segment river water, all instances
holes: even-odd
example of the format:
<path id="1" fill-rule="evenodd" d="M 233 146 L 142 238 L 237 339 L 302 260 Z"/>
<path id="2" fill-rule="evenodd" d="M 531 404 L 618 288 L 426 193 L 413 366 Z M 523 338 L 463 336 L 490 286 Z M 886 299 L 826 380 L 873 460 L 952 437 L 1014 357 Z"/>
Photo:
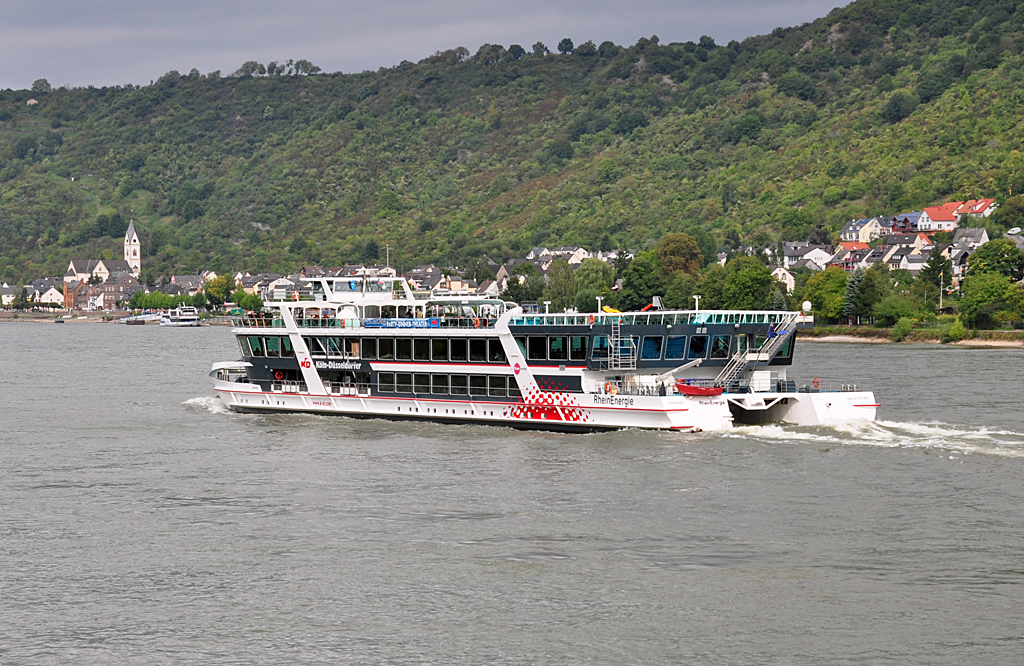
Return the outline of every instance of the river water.
<path id="1" fill-rule="evenodd" d="M 724 434 L 625 432 L 591 435 L 524 433 L 492 427 L 396 423 L 307 416 L 235 415 L 217 407 L 206 376 L 211 362 L 238 356 L 229 329 L 27 324 L 0 327 L 0 661 L 4 664 L 573 664 L 1020 664 L 1024 656 L 1024 426 L 1020 420 L 1024 350 L 810 343 L 797 345 L 799 376 L 872 387 L 881 406 L 878 423 L 836 428 L 751 427 Z"/>

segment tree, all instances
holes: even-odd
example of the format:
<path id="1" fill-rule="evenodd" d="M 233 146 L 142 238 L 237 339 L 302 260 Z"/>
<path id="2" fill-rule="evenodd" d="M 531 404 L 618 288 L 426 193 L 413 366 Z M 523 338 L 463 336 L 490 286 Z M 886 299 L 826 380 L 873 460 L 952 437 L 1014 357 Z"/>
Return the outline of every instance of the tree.
<path id="1" fill-rule="evenodd" d="M 859 319 L 872 317 L 875 304 L 881 300 L 884 294 L 888 289 L 888 279 L 885 268 L 877 268 L 886 266 L 880 262 L 865 272 L 854 299 L 853 315 Z"/>
<path id="2" fill-rule="evenodd" d="M 943 287 L 948 287 L 952 286 L 952 264 L 950 259 L 937 250 L 933 250 L 927 262 L 919 274 L 918 279 L 933 285 L 937 289 Z"/>
<path id="3" fill-rule="evenodd" d="M 30 298 L 26 287 L 23 286 L 12 301 L 12 308 L 19 310 L 23 310 L 27 308 L 30 302 Z"/>
<path id="4" fill-rule="evenodd" d="M 183 205 L 181 214 L 183 219 L 187 222 L 202 217 L 203 211 L 199 202 L 195 200 L 189 200 Z"/>
<path id="5" fill-rule="evenodd" d="M 845 290 L 842 314 L 851 321 L 847 322 L 853 324 L 852 320 L 855 315 L 856 302 L 856 297 L 859 291 L 865 272 L 864 268 L 857 268 L 848 279 Z"/>
<path id="6" fill-rule="evenodd" d="M 886 326 L 891 326 L 900 321 L 915 318 L 920 315 L 920 308 L 915 300 L 904 294 L 892 293 L 877 302 L 872 309 L 872 313 L 879 323 Z"/>
<path id="7" fill-rule="evenodd" d="M 654 252 L 640 251 L 623 272 L 623 285 L 619 295 L 619 308 L 625 310 L 638 310 L 651 303 L 653 295 L 664 295 L 664 274 Z"/>
<path id="8" fill-rule="evenodd" d="M 738 257 L 727 264 L 726 269 L 728 273 L 726 280 L 723 294 L 725 302 L 724 307 L 734 309 L 766 309 L 770 307 L 771 294 L 777 282 L 766 266 L 753 257 Z"/>
<path id="9" fill-rule="evenodd" d="M 575 300 L 575 306 L 578 312 L 583 313 L 594 313 L 598 312 L 598 303 L 597 298 L 603 294 L 591 288 L 578 290 Z"/>
<path id="10" fill-rule="evenodd" d="M 695 239 L 687 233 L 672 233 L 664 236 L 655 247 L 654 251 L 666 275 L 670 275 L 678 271 L 695 274 L 700 270 L 703 258 L 703 254 Z"/>
<path id="11" fill-rule="evenodd" d="M 597 55 L 598 49 L 592 40 L 588 40 L 575 49 L 575 54 L 582 57 L 588 57 Z"/>
<path id="12" fill-rule="evenodd" d="M 726 307 L 725 288 L 729 273 L 724 267 L 717 263 L 713 263 L 702 270 L 700 282 L 696 293 L 701 296 L 700 307 L 707 309 L 713 309 Z"/>
<path id="13" fill-rule="evenodd" d="M 206 309 L 208 304 L 208 300 L 205 294 L 201 291 L 197 291 L 191 298 L 191 305 L 198 309 Z"/>
<path id="14" fill-rule="evenodd" d="M 227 274 L 225 274 L 207 282 L 205 286 L 205 292 L 210 301 L 214 305 L 218 305 L 222 304 L 228 300 L 228 298 L 235 286 L 233 277 Z"/>
<path id="15" fill-rule="evenodd" d="M 610 291 L 614 284 L 614 269 L 607 263 L 595 258 L 588 258 L 584 260 L 576 271 L 575 277 L 578 290 L 594 290 L 598 296 Z"/>
<path id="16" fill-rule="evenodd" d="M 1019 285 L 1012 283 L 1008 277 L 996 272 L 986 272 L 967 276 L 961 286 L 961 297 L 959 310 L 967 325 L 976 328 L 985 328 L 993 326 L 1001 319 L 1020 319 L 1024 305 L 1024 292 Z"/>
<path id="17" fill-rule="evenodd" d="M 559 52 L 564 55 L 572 54 L 574 50 L 574 43 L 570 38 L 566 37 L 559 41 L 557 48 Z"/>
<path id="18" fill-rule="evenodd" d="M 379 246 L 376 240 L 372 239 L 367 240 L 363 247 L 361 255 L 362 260 L 368 263 L 377 261 L 379 258 Z"/>
<path id="19" fill-rule="evenodd" d="M 672 309 L 691 309 L 694 304 L 693 295 L 698 292 L 699 276 L 682 271 L 677 271 L 668 276 L 664 300 L 665 307 Z"/>
<path id="20" fill-rule="evenodd" d="M 575 299 L 577 287 L 574 273 L 572 269 L 564 258 L 559 258 L 551 263 L 548 269 L 548 281 L 544 294 L 545 300 L 550 300 L 553 310 L 557 312 L 563 312 L 575 303 Z"/>
<path id="21" fill-rule="evenodd" d="M 883 108 L 881 114 L 884 120 L 889 123 L 896 123 L 910 116 L 919 104 L 917 97 L 911 94 L 900 92 L 895 92 L 889 99 Z"/>
<path id="22" fill-rule="evenodd" d="M 534 44 L 532 48 L 532 52 L 535 57 L 542 58 L 550 53 L 549 48 L 541 42 L 539 41 Z"/>
<path id="23" fill-rule="evenodd" d="M 836 320 L 843 315 L 844 296 L 848 279 L 846 272 L 841 268 L 833 266 L 816 274 L 808 279 L 804 292 L 804 298 L 812 303 L 814 311 L 817 315 L 826 319 Z"/>
<path id="24" fill-rule="evenodd" d="M 1024 226 L 1024 196 L 1019 195 L 1015 195 L 1004 201 L 993 214 L 990 219 L 1004 229 L 1017 228 Z"/>
<path id="25" fill-rule="evenodd" d="M 1013 241 L 1009 239 L 997 239 L 984 244 L 968 259 L 967 276 L 990 272 L 998 273 L 1015 281 L 1024 280 L 1024 252 L 1018 249 Z"/>
<path id="26" fill-rule="evenodd" d="M 534 264 L 528 262 L 519 265 L 513 271 L 508 280 L 505 290 L 502 294 L 503 298 L 519 303 L 535 302 L 542 296 L 545 286 L 544 278 Z"/>
<path id="27" fill-rule="evenodd" d="M 523 58 L 526 54 L 525 49 L 521 45 L 517 44 L 511 44 L 507 52 L 508 57 L 513 60 L 519 60 Z"/>
<path id="28" fill-rule="evenodd" d="M 35 94 L 45 94 L 51 92 L 52 89 L 50 84 L 45 78 L 41 78 L 34 81 L 31 88 L 31 92 Z"/>

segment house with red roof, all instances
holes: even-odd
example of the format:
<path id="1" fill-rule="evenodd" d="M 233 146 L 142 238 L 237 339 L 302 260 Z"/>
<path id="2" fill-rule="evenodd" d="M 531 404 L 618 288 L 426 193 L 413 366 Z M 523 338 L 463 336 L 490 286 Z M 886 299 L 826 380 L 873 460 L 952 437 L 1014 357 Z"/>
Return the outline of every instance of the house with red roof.
<path id="1" fill-rule="evenodd" d="M 925 207 L 918 221 L 917 230 L 924 232 L 952 231 L 957 227 L 959 220 L 957 212 L 965 202 L 948 202 L 939 206 Z"/>
<path id="2" fill-rule="evenodd" d="M 989 217 L 998 206 L 993 199 L 983 199 L 973 200 L 973 199 L 963 203 L 955 212 L 959 216 L 967 216 L 976 218 Z"/>

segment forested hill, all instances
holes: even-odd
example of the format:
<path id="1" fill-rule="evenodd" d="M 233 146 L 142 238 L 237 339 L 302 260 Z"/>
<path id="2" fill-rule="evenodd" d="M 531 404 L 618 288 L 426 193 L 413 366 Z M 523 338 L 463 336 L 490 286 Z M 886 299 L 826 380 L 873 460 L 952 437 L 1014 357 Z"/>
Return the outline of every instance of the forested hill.
<path id="1" fill-rule="evenodd" d="M 496 259 L 518 255 L 534 245 L 579 243 L 593 248 L 644 247 L 668 231 L 690 230 L 707 250 L 806 237 L 817 228 L 832 233 L 849 218 L 908 210 L 954 198 L 995 197 L 1000 201 L 1024 186 L 1022 8 L 1007 0 L 860 0 L 817 21 L 736 42 L 669 43 L 670 35 L 642 39 L 630 47 L 588 43 L 528 47 L 485 45 L 474 55 L 461 48 L 375 72 L 324 75 L 311 65 L 269 68 L 251 62 L 232 75 L 169 72 L 150 86 L 49 90 L 42 80 L 30 91 L 0 92 L 0 266 L 5 280 L 63 273 L 68 257 L 118 256 L 121 235 L 130 215 L 142 233 L 148 274 L 201 269 L 291 269 L 303 263 L 372 260 L 387 242 L 399 262 L 459 263 L 486 253 Z"/>

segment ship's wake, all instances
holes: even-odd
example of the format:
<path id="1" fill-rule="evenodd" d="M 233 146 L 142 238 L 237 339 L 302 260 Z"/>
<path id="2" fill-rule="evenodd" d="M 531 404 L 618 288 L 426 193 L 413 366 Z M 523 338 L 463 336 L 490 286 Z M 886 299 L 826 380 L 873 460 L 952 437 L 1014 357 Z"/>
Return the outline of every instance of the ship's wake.
<path id="1" fill-rule="evenodd" d="M 208 396 L 203 397 L 197 397 L 186 400 L 183 404 L 188 410 L 200 412 L 207 412 L 215 414 L 229 414 L 233 412 L 224 406 L 222 401 L 216 397 Z"/>
<path id="2" fill-rule="evenodd" d="M 1009 457 L 1024 457 L 1024 432 L 988 427 L 974 427 L 941 423 L 906 423 L 880 420 L 873 422 L 866 421 L 843 423 L 826 426 L 802 427 L 775 425 L 737 427 L 726 436 L 773 441 L 799 441 L 828 446 L 851 445 L 862 445 L 895 448 L 919 448 L 954 451 L 966 454 L 978 454 Z"/>

